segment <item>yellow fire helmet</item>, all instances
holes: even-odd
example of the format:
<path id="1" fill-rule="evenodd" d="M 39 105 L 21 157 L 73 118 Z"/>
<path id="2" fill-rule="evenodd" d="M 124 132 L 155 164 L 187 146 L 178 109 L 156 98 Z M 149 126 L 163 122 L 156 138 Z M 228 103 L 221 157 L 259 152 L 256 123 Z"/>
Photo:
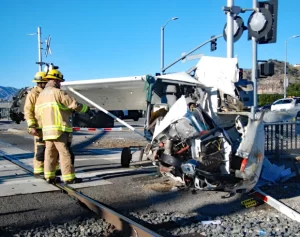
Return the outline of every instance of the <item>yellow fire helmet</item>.
<path id="1" fill-rule="evenodd" d="M 43 82 L 47 83 L 47 79 L 45 78 L 46 74 L 45 72 L 37 72 L 35 75 L 34 80 L 32 82 L 40 83 Z"/>
<path id="2" fill-rule="evenodd" d="M 52 70 L 49 70 L 45 77 L 45 79 L 51 80 L 50 79 L 54 80 L 52 79 L 56 80 L 65 81 L 63 78 L 63 75 L 59 70 L 55 69 L 50 69 Z"/>

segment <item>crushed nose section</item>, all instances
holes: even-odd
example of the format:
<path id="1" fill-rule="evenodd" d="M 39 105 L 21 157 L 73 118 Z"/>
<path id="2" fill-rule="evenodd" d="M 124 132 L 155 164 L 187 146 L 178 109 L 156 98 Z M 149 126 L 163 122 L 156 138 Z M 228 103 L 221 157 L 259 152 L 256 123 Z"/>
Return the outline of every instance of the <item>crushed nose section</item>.
<path id="1" fill-rule="evenodd" d="M 187 83 L 183 84 L 165 80 L 171 78 L 170 74 L 159 77 L 153 88 L 152 95 L 147 118 L 147 129 L 153 129 L 151 145 L 147 146 L 146 151 L 148 158 L 159 164 L 161 173 L 167 174 L 171 177 L 183 179 L 187 187 L 204 190 L 222 190 L 232 193 L 253 189 L 260 175 L 264 153 L 264 131 L 262 119 L 258 121 L 248 120 L 249 110 L 253 103 L 253 83 L 243 79 L 237 64 L 237 58 L 232 59 L 211 57 L 203 57 L 198 63 L 193 76 L 200 84 L 191 85 Z M 227 108 L 227 113 L 221 110 L 222 106 Z M 175 94 L 177 99 L 175 103 Z"/>
<path id="2" fill-rule="evenodd" d="M 247 190 L 251 190 L 256 184 L 260 176 L 261 172 L 264 155 L 265 134 L 264 131 L 264 123 L 260 120 L 258 121 L 249 119 L 246 131 L 239 146 L 237 150 L 236 155 L 244 159 L 240 169 L 235 171 L 235 176 L 244 180 L 244 181 L 239 188 L 243 188 Z"/>

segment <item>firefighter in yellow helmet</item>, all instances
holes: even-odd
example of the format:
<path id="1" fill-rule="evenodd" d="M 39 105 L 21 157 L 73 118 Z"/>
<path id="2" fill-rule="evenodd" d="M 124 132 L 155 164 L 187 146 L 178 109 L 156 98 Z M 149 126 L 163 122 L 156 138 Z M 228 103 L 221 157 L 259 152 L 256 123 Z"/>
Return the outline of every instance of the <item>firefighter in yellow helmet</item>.
<path id="1" fill-rule="evenodd" d="M 55 174 L 55 168 L 57 161 L 59 155 L 63 181 L 68 184 L 81 182 L 83 180 L 75 177 L 75 169 L 72 160 L 72 155 L 70 151 L 70 147 L 72 135 L 72 126 L 70 122 L 70 118 L 73 111 L 85 113 L 89 112 L 89 107 L 86 105 L 78 103 L 75 99 L 70 96 L 64 91 L 60 89 L 60 83 L 64 81 L 62 73 L 56 69 L 51 69 L 46 75 L 45 77 L 48 81 L 47 85 L 38 98 L 36 106 L 36 117 L 42 126 L 43 138 L 46 144 L 44 171 L 45 179 L 50 183 L 60 182 L 60 180 Z"/>
<path id="2" fill-rule="evenodd" d="M 43 173 L 44 171 L 44 163 L 45 143 L 42 137 L 42 132 L 40 127 L 36 119 L 35 118 L 35 107 L 37 99 L 39 95 L 45 87 L 46 83 L 47 85 L 47 80 L 45 79 L 46 73 L 44 72 L 37 72 L 35 75 L 33 82 L 37 83 L 37 85 L 31 89 L 26 97 L 24 108 L 24 115 L 28 126 L 29 132 L 30 134 L 34 136 L 34 173 L 35 175 L 39 175 Z"/>

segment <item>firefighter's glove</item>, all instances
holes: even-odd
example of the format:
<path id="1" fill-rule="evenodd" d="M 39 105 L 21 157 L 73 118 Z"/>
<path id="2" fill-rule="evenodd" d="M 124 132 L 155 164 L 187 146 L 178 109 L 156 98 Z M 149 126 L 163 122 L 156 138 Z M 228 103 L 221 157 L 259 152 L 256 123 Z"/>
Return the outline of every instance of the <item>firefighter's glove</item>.
<path id="1" fill-rule="evenodd" d="M 29 134 L 33 135 L 34 136 L 38 136 L 39 135 L 36 129 L 37 128 L 29 128 Z"/>

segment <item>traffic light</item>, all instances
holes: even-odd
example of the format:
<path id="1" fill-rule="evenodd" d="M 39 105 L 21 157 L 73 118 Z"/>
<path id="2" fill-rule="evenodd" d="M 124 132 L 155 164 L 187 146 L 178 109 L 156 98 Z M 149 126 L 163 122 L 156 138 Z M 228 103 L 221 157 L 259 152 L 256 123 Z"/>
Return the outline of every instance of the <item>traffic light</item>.
<path id="1" fill-rule="evenodd" d="M 240 80 L 243 79 L 243 72 L 244 72 L 242 68 L 240 68 L 239 71 L 239 78 Z"/>
<path id="2" fill-rule="evenodd" d="M 217 39 L 213 39 L 212 41 L 211 39 L 211 52 L 216 50 L 217 48 Z M 211 36 L 211 38 L 214 38 L 216 36 Z"/>
<path id="3" fill-rule="evenodd" d="M 273 76 L 275 73 L 275 68 L 273 67 L 275 67 L 274 63 L 270 61 L 267 61 L 260 64 L 260 77 L 264 77 Z"/>
<path id="4" fill-rule="evenodd" d="M 277 37 L 277 24 L 278 4 L 278 0 L 270 0 L 268 1 L 258 2 L 257 5 L 258 9 L 259 7 L 259 12 L 253 12 L 250 16 L 248 22 L 248 39 L 250 40 L 252 36 L 253 37 L 257 39 L 257 43 L 259 44 L 276 43 Z"/>

